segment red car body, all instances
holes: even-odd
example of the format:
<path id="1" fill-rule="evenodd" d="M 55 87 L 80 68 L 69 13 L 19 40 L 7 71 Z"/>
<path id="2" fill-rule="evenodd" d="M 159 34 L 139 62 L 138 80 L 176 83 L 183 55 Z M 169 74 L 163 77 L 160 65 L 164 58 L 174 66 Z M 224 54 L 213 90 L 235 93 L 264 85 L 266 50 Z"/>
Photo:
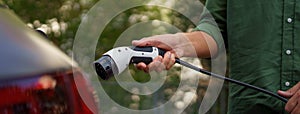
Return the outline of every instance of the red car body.
<path id="1" fill-rule="evenodd" d="M 93 90 L 89 84 L 80 70 L 73 61 L 48 41 L 35 31 L 29 28 L 12 13 L 8 8 L 0 7 L 0 114 L 63 114 L 67 113 L 76 114 L 83 114 L 98 113 L 97 104 L 95 101 L 95 95 L 93 94 Z"/>

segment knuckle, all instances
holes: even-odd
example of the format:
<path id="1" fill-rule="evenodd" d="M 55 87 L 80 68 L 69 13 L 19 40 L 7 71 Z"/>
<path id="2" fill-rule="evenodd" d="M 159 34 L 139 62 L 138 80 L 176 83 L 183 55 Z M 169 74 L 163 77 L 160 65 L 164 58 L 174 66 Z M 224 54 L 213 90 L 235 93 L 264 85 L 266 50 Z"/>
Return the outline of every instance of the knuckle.
<path id="1" fill-rule="evenodd" d="M 143 67 L 139 66 L 136 66 L 137 69 L 142 70 L 143 70 Z"/>
<path id="2" fill-rule="evenodd" d="M 175 64 L 176 59 L 175 61 L 175 59 L 171 59 L 172 66 L 174 64 Z"/>
<path id="3" fill-rule="evenodd" d="M 285 109 L 287 112 L 291 112 L 290 108 L 287 106 L 286 105 Z"/>
<path id="4" fill-rule="evenodd" d="M 295 106 L 296 104 L 297 103 L 294 102 L 290 103 L 289 110 L 291 106 Z"/>
<path id="5" fill-rule="evenodd" d="M 172 67 L 168 66 L 167 65 L 166 70 L 170 70 L 170 68 Z"/>
<path id="6" fill-rule="evenodd" d="M 149 73 L 149 69 L 144 69 L 142 70 L 146 73 Z"/>
<path id="7" fill-rule="evenodd" d="M 168 66 L 168 62 L 166 61 L 164 61 L 162 65 L 167 66 Z"/>
<path id="8" fill-rule="evenodd" d="M 298 90 L 296 93 L 297 98 L 298 97 L 300 96 L 300 92 Z"/>

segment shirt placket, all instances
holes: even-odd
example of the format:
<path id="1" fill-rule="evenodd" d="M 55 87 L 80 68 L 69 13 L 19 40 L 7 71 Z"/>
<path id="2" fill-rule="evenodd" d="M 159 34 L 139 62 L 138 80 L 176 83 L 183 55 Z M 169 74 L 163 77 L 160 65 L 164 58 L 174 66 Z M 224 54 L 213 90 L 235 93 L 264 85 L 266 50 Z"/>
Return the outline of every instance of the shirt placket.
<path id="1" fill-rule="evenodd" d="M 282 59 L 281 78 L 281 88 L 282 90 L 286 90 L 290 88 L 292 86 L 293 78 L 293 54 L 294 48 L 293 44 L 294 38 L 294 28 L 295 10 L 295 0 L 284 0 L 283 21 L 283 26 L 282 47 Z"/>

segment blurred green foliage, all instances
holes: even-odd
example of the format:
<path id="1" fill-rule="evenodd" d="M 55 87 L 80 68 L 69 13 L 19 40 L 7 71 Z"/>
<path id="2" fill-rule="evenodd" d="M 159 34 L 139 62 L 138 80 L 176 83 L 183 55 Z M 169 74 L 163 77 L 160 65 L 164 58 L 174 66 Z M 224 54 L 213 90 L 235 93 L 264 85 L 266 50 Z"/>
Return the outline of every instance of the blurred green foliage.
<path id="1" fill-rule="evenodd" d="M 35 29 L 42 29 L 49 37 L 52 42 L 65 52 L 70 55 L 72 46 L 73 39 L 80 23 L 82 16 L 99 0 L 42 0 L 3 0 L 6 5 L 11 9 L 26 23 L 31 27 Z"/>

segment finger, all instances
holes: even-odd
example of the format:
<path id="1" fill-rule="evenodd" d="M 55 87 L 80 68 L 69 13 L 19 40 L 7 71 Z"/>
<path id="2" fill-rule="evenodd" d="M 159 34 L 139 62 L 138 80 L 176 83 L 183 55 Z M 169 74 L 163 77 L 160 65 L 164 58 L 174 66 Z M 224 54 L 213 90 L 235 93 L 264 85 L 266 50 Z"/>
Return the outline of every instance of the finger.
<path id="1" fill-rule="evenodd" d="M 300 96 L 300 91 L 295 94 L 290 98 L 285 106 L 285 110 L 290 113 L 291 112 L 294 110 L 297 105 L 299 105 L 300 105 L 300 104 L 298 104 L 299 94 Z"/>
<path id="2" fill-rule="evenodd" d="M 164 69 L 165 71 L 165 65 L 163 63 L 159 62 L 155 63 L 158 65 L 155 67 L 155 71 L 158 72 L 158 73 L 163 71 Z"/>
<path id="3" fill-rule="evenodd" d="M 164 56 L 163 62 L 166 67 L 167 70 L 171 69 L 172 67 L 175 63 L 175 54 L 171 53 L 172 52 L 167 52 Z"/>
<path id="4" fill-rule="evenodd" d="M 141 63 L 136 64 L 136 68 L 140 70 L 142 70 L 147 73 L 148 73 L 149 69 L 147 65 L 145 63 L 141 62 Z"/>
<path id="5" fill-rule="evenodd" d="M 290 98 L 291 97 L 296 93 L 294 92 L 299 91 L 300 87 L 300 82 L 297 83 L 297 84 L 288 90 L 286 91 L 278 90 L 278 92 L 277 93 L 282 96 L 286 98 Z"/>
<path id="6" fill-rule="evenodd" d="M 163 59 L 163 57 L 162 56 L 159 56 L 155 57 L 153 61 L 155 62 L 156 61 L 160 63 L 162 63 Z"/>
<path id="7" fill-rule="evenodd" d="M 175 55 L 172 53 L 170 53 L 169 59 L 167 64 L 166 62 L 167 66 L 166 64 L 166 69 L 169 70 L 175 63 Z"/>
<path id="8" fill-rule="evenodd" d="M 300 104 L 298 103 L 296 107 L 293 109 L 291 114 L 300 114 Z M 298 100 L 298 102 L 299 102 L 299 101 Z"/>
<path id="9" fill-rule="evenodd" d="M 286 91 L 288 92 L 292 94 L 292 95 L 296 93 L 300 88 L 300 82 L 297 83 L 297 84 L 288 90 Z"/>
<path id="10" fill-rule="evenodd" d="M 168 71 L 169 67 L 169 65 L 171 58 L 171 51 L 170 53 L 169 51 L 165 53 L 164 56 L 163 61 L 162 61 L 165 66 L 165 67 Z"/>
<path id="11" fill-rule="evenodd" d="M 151 62 L 148 66 L 150 71 L 154 71 L 152 70 L 159 71 L 160 73 L 161 69 L 160 71 L 162 64 L 162 58 L 163 60 L 162 56 L 157 56 L 159 57 L 154 58 L 153 62 Z"/>
<path id="12" fill-rule="evenodd" d="M 165 65 L 163 63 L 163 58 L 164 57 L 161 56 L 157 57 L 157 61 L 159 61 L 155 64 L 157 65 L 155 69 L 156 72 L 161 72 L 165 69 Z"/>
<path id="13" fill-rule="evenodd" d="M 135 65 L 135 66 L 137 69 L 142 70 L 146 68 L 148 66 L 144 63 L 142 62 Z"/>
<path id="14" fill-rule="evenodd" d="M 288 98 L 292 97 L 293 94 L 289 92 L 285 91 L 278 90 L 277 93 L 281 96 L 286 97 L 284 98 Z"/>
<path id="15" fill-rule="evenodd" d="M 172 53 L 171 55 L 171 59 L 169 65 L 170 69 L 175 63 L 175 54 Z"/>

